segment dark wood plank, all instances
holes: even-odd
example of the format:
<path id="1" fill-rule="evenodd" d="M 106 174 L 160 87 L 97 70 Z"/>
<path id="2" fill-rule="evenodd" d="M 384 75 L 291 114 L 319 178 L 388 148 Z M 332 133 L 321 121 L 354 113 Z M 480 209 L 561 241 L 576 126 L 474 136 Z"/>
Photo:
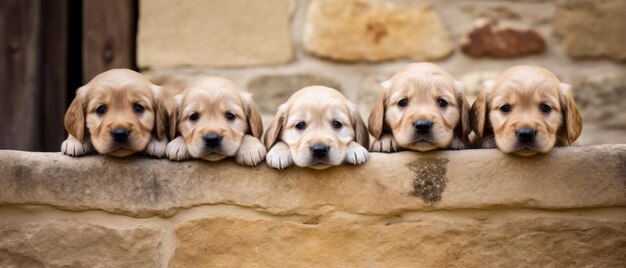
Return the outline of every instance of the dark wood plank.
<path id="1" fill-rule="evenodd" d="M 135 63 L 135 54 L 134 50 L 136 26 L 136 2 L 133 0 L 110 0 L 106 1 L 98 0 L 85 0 L 83 4 L 83 81 L 87 82 L 101 72 L 114 68 L 129 68 L 134 69 Z"/>

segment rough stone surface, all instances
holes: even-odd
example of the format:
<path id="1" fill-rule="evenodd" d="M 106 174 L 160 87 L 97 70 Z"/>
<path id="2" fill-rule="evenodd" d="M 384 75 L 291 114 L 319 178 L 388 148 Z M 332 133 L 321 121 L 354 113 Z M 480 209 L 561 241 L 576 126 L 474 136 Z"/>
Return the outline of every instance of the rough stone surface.
<path id="1" fill-rule="evenodd" d="M 0 267 L 156 267 L 158 263 L 157 249 L 159 242 L 155 240 L 155 232 L 148 229 L 115 229 L 73 221 L 50 220 L 48 221 L 23 223 L 17 222 L 4 222 L 0 224 Z"/>
<path id="2" fill-rule="evenodd" d="M 449 55 L 453 48 L 450 42 L 448 33 L 436 10 L 431 5 L 418 5 L 402 4 L 390 1 L 354 0 L 339 1 L 331 0 L 313 0 L 309 6 L 303 35 L 303 46 L 309 52 L 320 57 L 343 61 L 377 61 L 404 58 L 409 58 L 417 60 L 434 60 L 443 58 Z"/>
<path id="3" fill-rule="evenodd" d="M 173 4 L 168 0 L 142 0 L 139 5 L 140 11 L 137 44 L 137 60 L 140 67 L 145 68 L 151 67 L 188 65 L 199 66 L 235 66 L 280 64 L 288 62 L 292 57 L 292 49 L 290 32 L 291 0 L 264 0 L 258 1 L 236 0 L 223 1 L 215 0 L 194 0 Z"/>
<path id="4" fill-rule="evenodd" d="M 597 125 L 610 128 L 626 128 L 626 72 L 612 74 L 602 74 L 578 80 L 573 86 L 576 102 L 580 109 L 582 110 L 583 116 L 586 122 L 592 122 Z"/>
<path id="5" fill-rule="evenodd" d="M 486 81 L 495 79 L 499 74 L 500 72 L 496 71 L 492 71 L 486 70 L 488 71 L 477 71 L 468 73 L 462 76 L 460 79 L 464 86 L 464 94 L 467 96 L 476 97 L 481 91 L 485 89 L 485 85 L 484 84 Z"/>
<path id="6" fill-rule="evenodd" d="M 546 44 L 543 38 L 536 32 L 532 30 L 523 30 L 498 26 L 497 22 L 492 20 L 479 20 L 471 31 L 461 39 L 460 45 L 461 51 L 470 56 L 477 57 L 483 57 L 506 58 L 516 57 L 543 52 L 546 48 Z"/>
<path id="7" fill-rule="evenodd" d="M 282 75 L 266 75 L 254 78 L 248 84 L 248 89 L 252 94 L 261 113 L 269 114 L 273 115 L 276 111 L 278 106 L 286 101 L 295 92 L 307 86 L 317 85 L 321 85 L 333 88 L 341 91 L 341 87 L 340 84 L 333 80 L 324 76 L 314 74 L 300 73 L 302 74 Z"/>
<path id="8" fill-rule="evenodd" d="M 144 217 L 154 215 L 172 215 L 180 208 L 211 204 L 232 204 L 275 215 L 307 214 L 322 215 L 335 211 L 374 215 L 389 214 L 410 210 L 481 209 L 504 207 L 560 210 L 574 208 L 626 206 L 626 145 L 597 146 L 557 148 L 547 155 L 527 158 L 506 155 L 496 150 L 443 151 L 427 153 L 406 152 L 390 154 L 372 153 L 368 162 L 361 166 L 343 166 L 320 171 L 293 167 L 283 171 L 273 170 L 264 165 L 252 168 L 239 166 L 232 161 L 210 162 L 202 161 L 175 162 L 138 157 L 120 159 L 98 156 L 74 158 L 56 153 L 33 153 L 13 151 L 0 151 L 0 204 L 44 204 L 69 210 L 84 210 L 93 209 Z M 414 182 L 418 179 L 415 168 L 430 163 L 428 169 L 445 177 L 445 188 L 423 189 Z M 447 159 L 438 162 L 432 165 L 434 159 Z"/>
<path id="9" fill-rule="evenodd" d="M 244 220 L 228 217 L 195 220 L 181 224 L 177 227 L 178 246 L 170 263 L 170 267 L 237 267 L 241 266 L 324 267 L 482 267 L 486 266 L 507 267 L 566 267 L 570 266 L 623 267 L 626 263 L 626 222 L 614 219 L 589 219 L 577 217 L 556 215 L 507 215 L 507 220 L 495 218 L 448 217 L 440 215 L 413 215 L 408 217 L 390 218 L 372 222 L 357 222 L 347 218 L 306 224 L 261 220 Z"/>
<path id="10" fill-rule="evenodd" d="M 626 27 L 626 19 L 623 18 L 626 13 L 626 1 L 620 0 L 586 1 L 576 0 L 574 1 L 565 1 L 560 5 L 556 15 L 554 30 L 555 34 L 562 39 L 568 55 L 575 58 L 592 57 L 605 57 L 620 61 L 626 61 L 626 38 L 624 34 Z"/>

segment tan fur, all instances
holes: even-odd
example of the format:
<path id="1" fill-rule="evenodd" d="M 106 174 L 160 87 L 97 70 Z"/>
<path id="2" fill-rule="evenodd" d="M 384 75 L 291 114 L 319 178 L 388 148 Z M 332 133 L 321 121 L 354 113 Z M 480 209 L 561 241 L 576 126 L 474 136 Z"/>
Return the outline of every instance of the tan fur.
<path id="1" fill-rule="evenodd" d="M 163 156 L 165 151 L 166 137 L 165 138 L 167 114 L 160 97 L 160 88 L 152 84 L 139 73 L 126 69 L 113 69 L 98 75 L 86 85 L 77 90 L 76 96 L 67 111 L 64 120 L 64 124 L 69 134 L 68 139 L 63 142 L 61 149 L 63 153 L 74 156 L 84 155 L 91 152 L 95 149 L 100 154 L 122 157 L 138 152 L 142 152 L 159 157 Z M 129 138 L 126 144 L 117 144 L 112 139 L 111 131 L 117 128 L 124 128 L 129 130 Z M 132 107 L 137 104 L 143 106 L 146 111 L 139 113 L 135 112 Z M 105 107 L 106 112 L 101 115 L 96 113 L 96 109 L 100 106 Z"/>
<path id="2" fill-rule="evenodd" d="M 471 131 L 469 113 L 469 105 L 462 91 L 462 84 L 454 80 L 451 75 L 436 65 L 428 63 L 414 63 L 407 66 L 384 83 L 386 88 L 381 92 L 370 114 L 369 121 L 369 131 L 376 139 L 370 147 L 370 151 L 389 152 L 405 149 L 420 151 L 426 151 L 438 149 L 463 149 L 468 142 L 467 137 Z M 427 120 L 433 123 L 431 132 L 423 137 L 417 137 L 413 125 L 417 120 Z M 443 99 L 449 104 L 445 107 L 439 107 L 437 103 L 438 99 Z M 398 107 L 398 101 L 405 99 L 409 102 L 406 107 Z"/>
<path id="3" fill-rule="evenodd" d="M 365 124 L 359 114 L 355 105 L 348 100 L 339 92 L 331 88 L 320 86 L 311 86 L 302 89 L 292 95 L 284 104 L 280 105 L 273 121 L 265 132 L 264 141 L 265 145 L 268 150 L 267 163 L 272 167 L 281 169 L 294 164 L 300 166 L 321 169 L 347 162 L 353 164 L 361 164 L 367 160 L 367 147 L 369 143 L 369 137 Z M 316 159 L 312 156 L 311 148 L 314 144 L 322 144 L 329 147 L 328 159 L 323 160 Z M 303 122 L 307 128 L 301 130 L 294 127 L 298 122 Z M 332 128 L 334 120 L 342 124 L 339 128 Z"/>
<path id="4" fill-rule="evenodd" d="M 481 92 L 471 109 L 472 119 L 472 127 L 477 137 L 478 146 L 482 148 L 491 148 L 496 147 L 507 153 L 515 153 L 521 155 L 532 155 L 538 152 L 547 153 L 555 146 L 572 144 L 579 136 L 582 130 L 582 120 L 579 110 L 574 101 L 569 85 L 560 82 L 554 74 L 543 68 L 531 66 L 516 66 L 506 70 L 493 81 L 488 83 L 488 90 Z M 536 132 L 536 137 L 534 143 L 524 145 L 519 143 L 515 132 L 521 128 L 533 128 Z M 539 109 L 543 103 L 553 108 L 550 112 L 543 112 Z M 511 112 L 505 113 L 499 109 L 504 105 L 511 105 Z"/>

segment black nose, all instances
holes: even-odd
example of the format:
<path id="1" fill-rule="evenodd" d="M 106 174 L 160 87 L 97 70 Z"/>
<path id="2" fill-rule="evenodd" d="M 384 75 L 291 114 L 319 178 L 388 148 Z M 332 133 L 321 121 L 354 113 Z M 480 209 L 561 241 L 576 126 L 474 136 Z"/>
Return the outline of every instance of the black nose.
<path id="1" fill-rule="evenodd" d="M 434 123 L 428 120 L 419 120 L 415 122 L 414 123 L 414 127 L 415 131 L 421 134 L 425 134 L 429 132 L 433 124 Z"/>
<path id="2" fill-rule="evenodd" d="M 531 128 L 521 128 L 516 130 L 516 134 L 519 141 L 519 142 L 524 143 L 529 143 L 534 141 L 536 134 L 536 133 L 535 129 Z"/>
<path id="3" fill-rule="evenodd" d="M 204 137 L 204 142 L 207 147 L 216 147 L 220 145 L 221 141 L 221 136 L 217 134 L 209 134 L 205 136 Z"/>
<path id="4" fill-rule="evenodd" d="M 328 154 L 329 150 L 328 146 L 321 144 L 315 144 L 310 148 L 314 156 L 319 158 L 324 157 Z"/>
<path id="5" fill-rule="evenodd" d="M 116 129 L 113 129 L 111 132 L 112 137 L 115 142 L 124 142 L 128 140 L 129 132 L 129 130 L 127 129 L 120 128 Z"/>

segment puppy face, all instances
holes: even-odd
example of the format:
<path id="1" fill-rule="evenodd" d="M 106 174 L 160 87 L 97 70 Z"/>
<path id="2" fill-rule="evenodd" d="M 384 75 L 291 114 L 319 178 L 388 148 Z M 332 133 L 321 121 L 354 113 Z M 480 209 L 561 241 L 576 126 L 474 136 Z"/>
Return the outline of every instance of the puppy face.
<path id="1" fill-rule="evenodd" d="M 378 101 L 373 109 L 369 119 L 369 130 L 374 137 L 379 138 L 385 133 L 392 133 L 399 146 L 407 149 L 419 151 L 427 151 L 442 148 L 448 148 L 456 135 L 460 140 L 465 141 L 470 130 L 468 113 L 469 106 L 462 93 L 462 83 L 454 81 L 448 73 L 433 64 L 425 63 L 417 63 L 408 66 L 383 84 L 386 89 L 381 92 Z"/>
<path id="2" fill-rule="evenodd" d="M 82 142 L 89 137 L 96 151 L 102 154 L 121 157 L 145 150 L 152 135 L 158 139 L 164 138 L 167 117 L 166 112 L 160 99 L 160 87 L 153 85 L 140 74 L 126 69 L 113 69 L 97 76 L 86 85 L 79 89 L 65 116 L 65 127 L 70 134 Z"/>
<path id="3" fill-rule="evenodd" d="M 265 144 L 268 150 L 279 140 L 285 142 L 289 147 L 293 161 L 297 166 L 321 169 L 336 165 L 340 165 L 346 157 L 346 150 L 350 142 L 354 141 L 366 147 L 370 141 L 363 122 L 354 105 L 350 102 L 340 93 L 333 89 L 321 86 L 310 86 L 302 89 L 292 95 L 288 101 L 280 106 L 274 120 L 265 134 Z"/>
<path id="4" fill-rule="evenodd" d="M 570 91 L 570 86 L 559 81 L 554 74 L 545 69 L 531 66 L 517 66 L 507 70 L 492 83 L 488 85 L 488 91 L 480 94 L 471 111 L 476 116 L 472 123 L 478 137 L 494 135 L 497 147 L 504 152 L 517 154 L 525 156 L 541 153 L 547 153 L 556 145 L 568 145 L 578 138 L 582 129 L 582 119 Z"/>
<path id="5" fill-rule="evenodd" d="M 258 138 L 261 137 L 263 128 L 260 116 L 253 102 L 250 94 L 242 91 L 231 81 L 217 77 L 207 77 L 190 84 L 182 93 L 174 98 L 176 103 L 176 112 L 172 114 L 170 138 L 172 139 L 179 133 L 185 141 L 189 155 L 194 158 L 200 158 L 211 161 L 216 161 L 236 154 L 239 149 L 243 137 L 247 132 Z"/>

